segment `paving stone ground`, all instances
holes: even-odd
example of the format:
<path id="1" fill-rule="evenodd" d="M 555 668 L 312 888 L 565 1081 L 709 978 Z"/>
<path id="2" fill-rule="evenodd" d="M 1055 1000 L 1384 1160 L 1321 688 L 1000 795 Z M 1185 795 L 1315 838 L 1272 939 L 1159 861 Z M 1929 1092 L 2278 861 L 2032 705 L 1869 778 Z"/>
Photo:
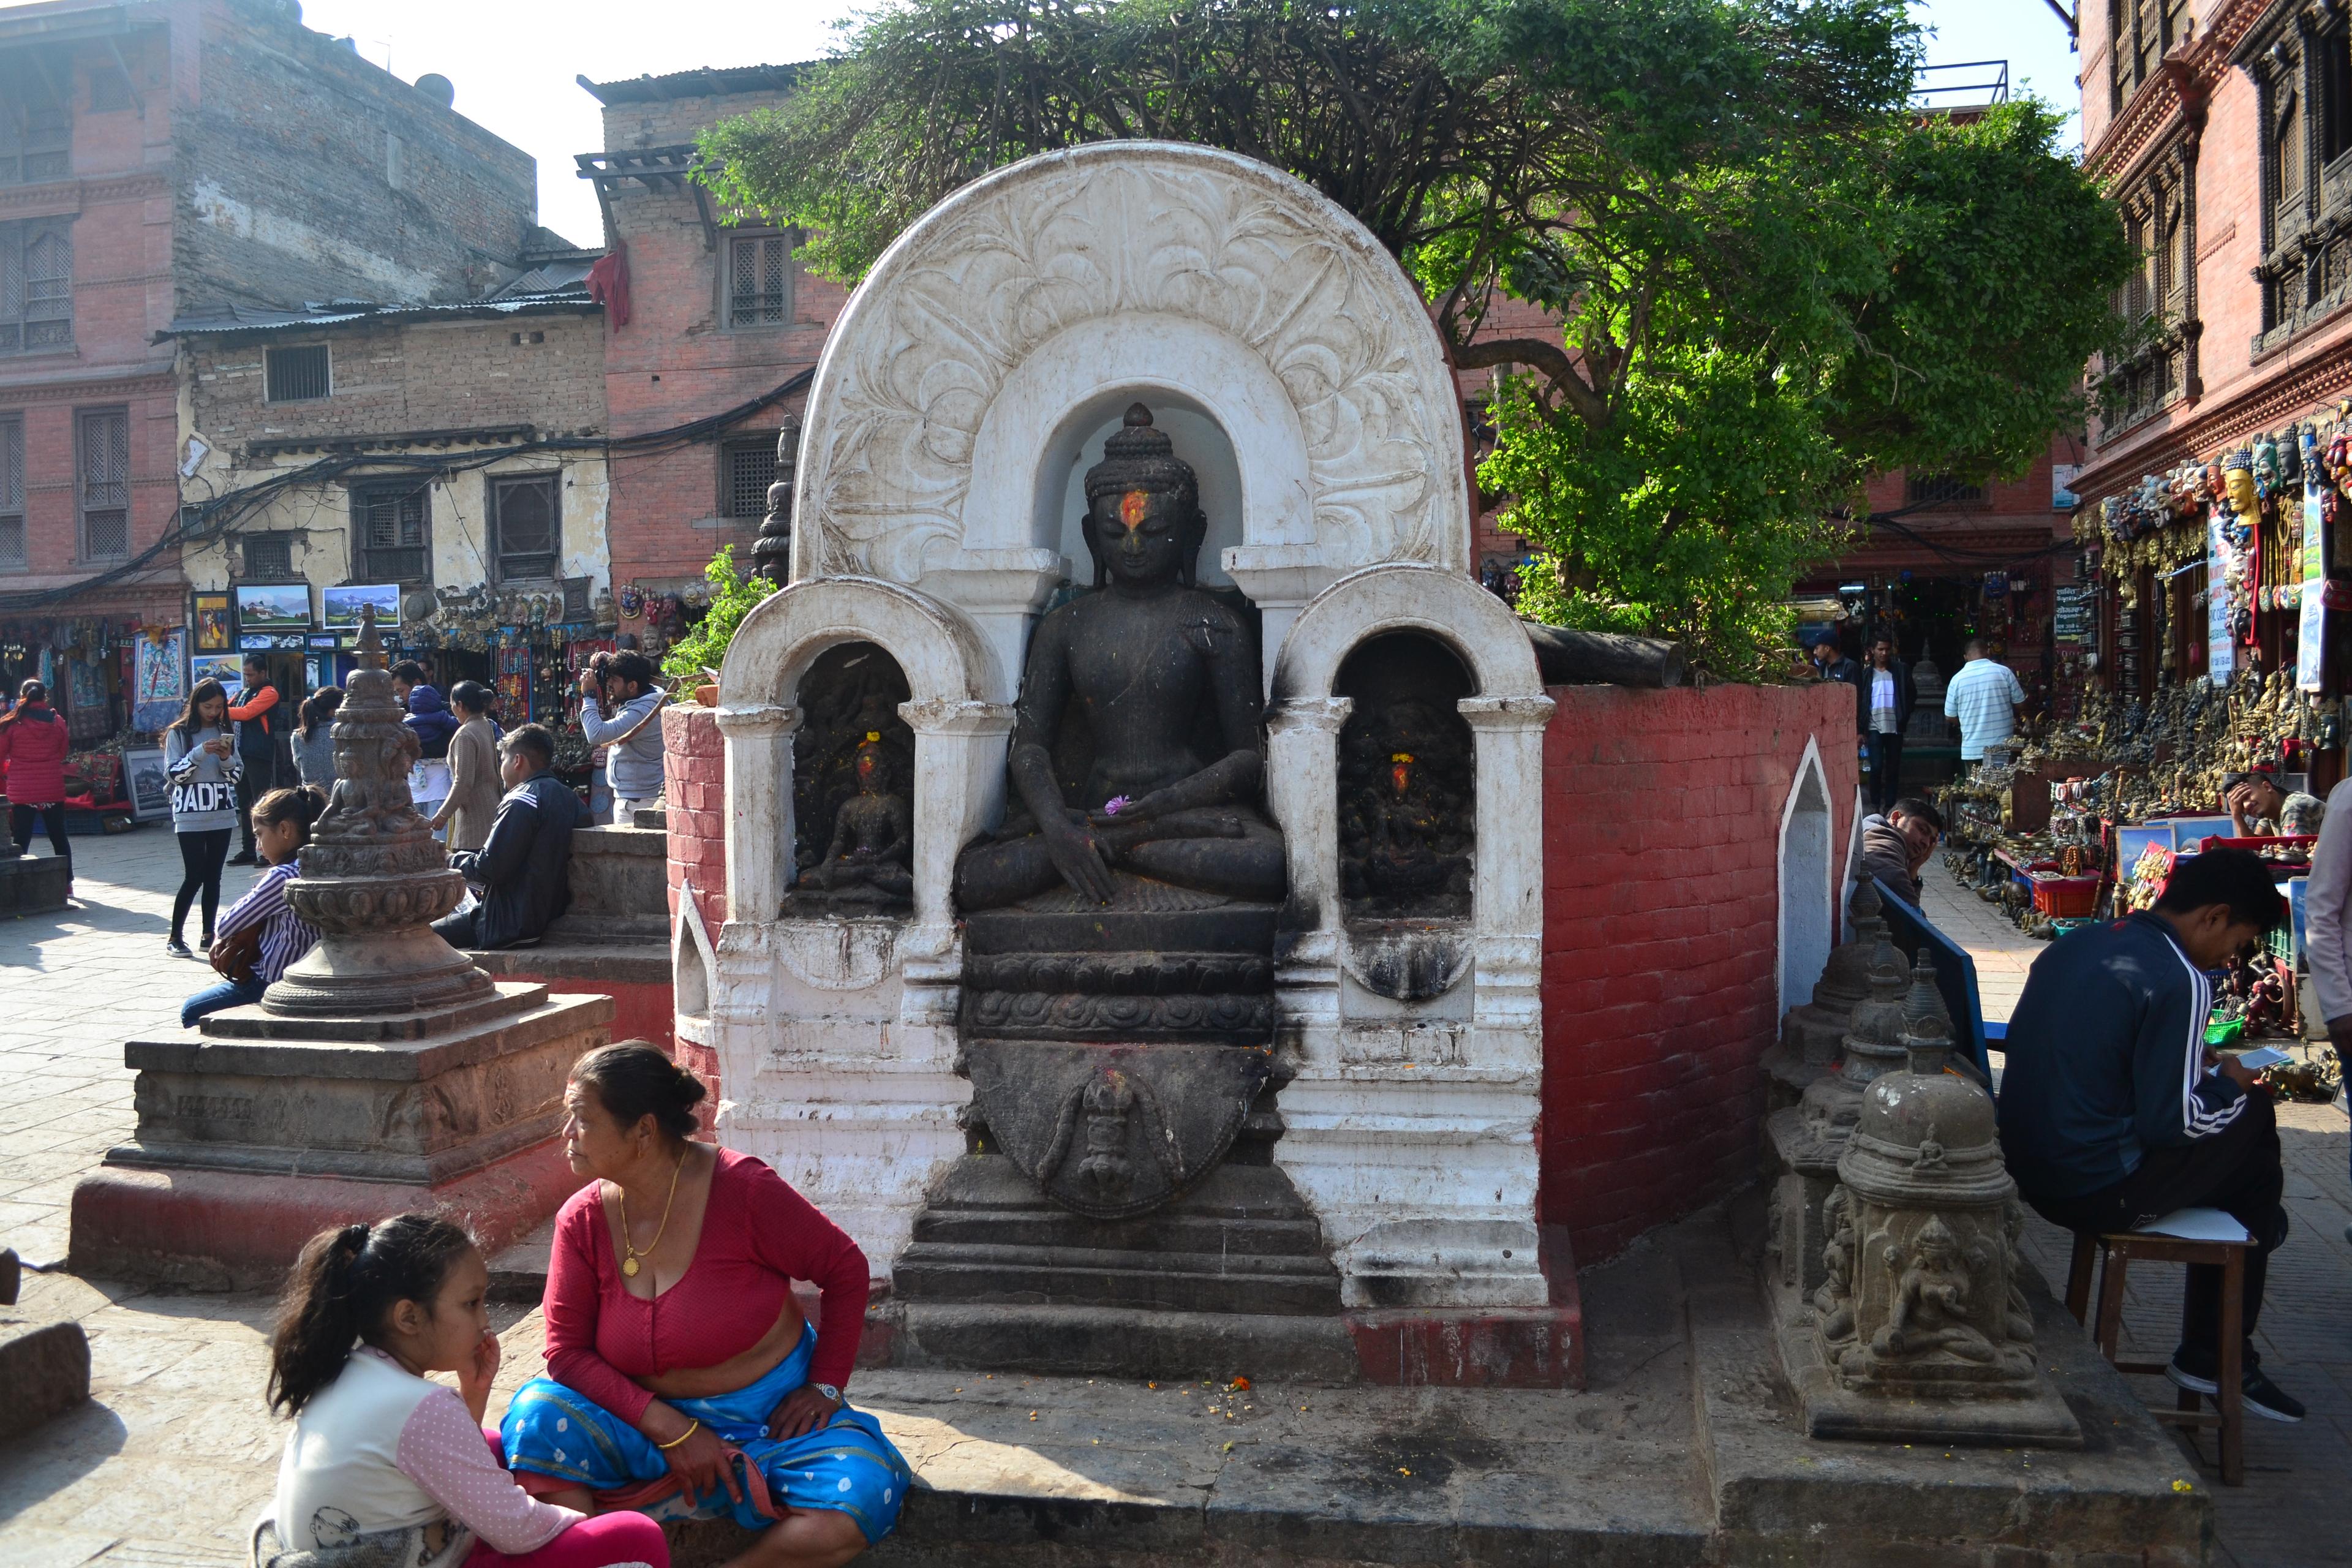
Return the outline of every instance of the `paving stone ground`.
<path id="1" fill-rule="evenodd" d="M 260 1409 L 268 1302 L 257 1297 L 143 1293 L 54 1272 L 28 1276 L 26 1310 L 80 1321 L 92 1340 L 94 1403 L 29 1435 L 0 1440 L 0 1568 L 224 1568 L 245 1560 L 244 1531 L 270 1493 L 284 1428 Z M 78 902 L 71 910 L 0 925 L 0 971 L 16 1001 L 0 1056 L 0 1237 L 38 1265 L 62 1259 L 72 1184 L 131 1128 L 131 1077 L 120 1065 L 124 1037 L 173 1026 L 178 1003 L 210 973 L 161 949 L 179 862 L 170 835 L 151 826 L 114 839 L 77 838 Z M 2283 1107 L 2294 1235 L 2274 1261 L 2261 1348 L 2282 1383 L 2312 1405 L 2312 1419 L 2297 1428 L 2250 1422 L 2248 1487 L 2220 1490 L 2221 1542 L 2215 1561 L 2239 1568 L 2352 1563 L 2352 1543 L 2335 1502 L 2352 1489 L 2352 1276 L 2345 1113 L 2334 1106 Z M 1101 1445 L 1073 1430 L 1030 1438 L 1023 1391 L 973 1384 L 962 1416 L 901 1373 L 861 1375 L 873 1406 L 892 1388 L 907 1440 L 937 1448 L 929 1463 L 985 1468 L 1042 1463 L 1041 1454 L 1084 1467 Z M 1994 977 L 2021 976 L 2039 950 L 1943 879 L 1931 869 L 1927 909 L 1976 952 L 1992 1016 L 2006 1016 Z M 1433 1391 L 1361 1391 L 1312 1414 L 1282 1410 L 1287 1443 L 1355 1442 L 1368 1421 L 1445 1403 Z M 2140 1349 L 2163 1350 L 2178 1304 L 2177 1270 L 2135 1275 L 2126 1327 Z M 1207 1474 L 1238 1433 L 1193 1390 L 1165 1446 Z M 505 1307 L 498 1318 L 509 1349 L 494 1405 L 540 1365 L 538 1313 Z M 1680 1441 L 1684 1410 L 1654 1395 L 1636 1402 L 1661 1428 L 1652 1431 L 1629 1409 L 1625 1443 L 1657 1445 L 1663 1460 Z M 2028 1248 L 2047 1276 L 2063 1277 L 2065 1238 L 2037 1224 Z M 1551 1397 L 1589 1429 L 1603 1402 L 1593 1395 L 1528 1395 L 1530 1418 Z M 1271 1398 L 1257 1411 L 1234 1411 L 1234 1426 L 1269 1419 L 1280 1409 Z M 252 874 L 232 869 L 225 894 L 232 899 Z M 2151 1404 L 2169 1403 L 2163 1385 L 2149 1385 Z M 1622 1475 L 1631 1446 L 1611 1460 Z"/>
<path id="2" fill-rule="evenodd" d="M 2306 1422 L 2291 1426 L 2251 1417 L 2247 1424 L 2247 1486 L 2216 1490 L 2221 1538 L 2217 1562 L 2242 1568 L 2352 1563 L 2352 1547 L 2337 1509 L 2326 1502 L 2352 1488 L 2352 1249 L 2344 1230 L 2352 1218 L 2352 1128 L 2341 1105 L 2282 1104 L 2278 1107 L 2292 1232 L 2271 1261 L 2267 1302 L 2256 1337 L 2258 1352 L 2280 1385 L 2309 1406 Z M 1972 953 L 1988 1018 L 2006 1023 L 2032 962 L 2049 944 L 2027 937 L 1996 908 L 1958 885 L 1937 859 L 1923 874 L 1923 905 L 1931 921 Z M 2127 1276 L 2124 1353 L 2135 1359 L 2166 1359 L 2177 1342 L 2183 1269 L 2141 1266 Z M 2055 1290 L 2063 1291 L 2071 1255 L 2071 1237 L 2036 1217 L 2030 1224 L 2023 1248 Z M 2153 1407 L 2170 1408 L 2174 1391 L 2161 1379 L 2137 1380 Z"/>

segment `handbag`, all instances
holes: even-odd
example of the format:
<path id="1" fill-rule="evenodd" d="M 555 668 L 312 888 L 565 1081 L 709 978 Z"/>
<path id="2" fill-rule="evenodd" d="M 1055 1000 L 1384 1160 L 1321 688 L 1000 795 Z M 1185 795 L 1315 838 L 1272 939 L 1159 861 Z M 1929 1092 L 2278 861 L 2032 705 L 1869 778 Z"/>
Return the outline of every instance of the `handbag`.
<path id="1" fill-rule="evenodd" d="M 207 953 L 211 965 L 223 978 L 236 984 L 248 984 L 256 978 L 256 969 L 261 954 L 262 928 L 258 925 L 246 927 L 215 942 Z"/>

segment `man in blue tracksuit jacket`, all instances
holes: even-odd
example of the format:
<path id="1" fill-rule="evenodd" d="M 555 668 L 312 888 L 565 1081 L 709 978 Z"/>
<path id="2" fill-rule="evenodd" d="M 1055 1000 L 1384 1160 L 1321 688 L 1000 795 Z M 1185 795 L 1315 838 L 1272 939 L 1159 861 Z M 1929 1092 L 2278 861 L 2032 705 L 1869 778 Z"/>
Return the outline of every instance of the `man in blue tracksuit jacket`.
<path id="1" fill-rule="evenodd" d="M 2267 1257 L 2286 1237 L 2281 1151 L 2273 1105 L 2249 1068 L 2209 1056 L 2203 1040 L 2212 997 L 2207 973 L 2250 948 L 2286 914 L 2266 863 L 2246 851 L 2215 850 L 2178 862 L 2154 910 L 2064 936 L 2036 960 L 2009 1027 L 1998 1112 L 2006 1163 L 2026 1201 L 2051 1222 L 2074 1231 L 2117 1232 L 2186 1206 L 2222 1208 L 2252 1233 L 2243 1275 L 2244 1408 L 2277 1421 L 2300 1421 L 2305 1408 L 2263 1373 L 2251 1343 L 2263 1294 Z M 2210 1394 L 2217 1389 L 2221 1269 L 2202 1265 L 2189 1269 L 2181 1340 L 2167 1373 L 2179 1387 Z"/>

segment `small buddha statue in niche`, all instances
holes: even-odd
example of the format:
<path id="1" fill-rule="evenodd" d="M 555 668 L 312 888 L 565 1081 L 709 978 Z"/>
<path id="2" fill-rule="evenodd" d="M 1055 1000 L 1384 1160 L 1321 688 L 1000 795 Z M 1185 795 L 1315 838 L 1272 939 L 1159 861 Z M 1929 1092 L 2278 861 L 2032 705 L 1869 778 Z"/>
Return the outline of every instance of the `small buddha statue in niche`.
<path id="1" fill-rule="evenodd" d="M 1117 872 L 1228 900 L 1276 903 L 1286 887 L 1283 837 L 1257 808 L 1263 768 L 1260 668 L 1255 637 L 1231 606 L 1194 585 L 1194 563 L 1207 530 L 1194 472 L 1137 403 L 1086 478 L 1082 532 L 1095 565 L 1095 589 L 1046 614 L 1032 637 L 1007 767 L 1015 812 L 1002 831 L 966 848 L 955 870 L 956 902 L 964 912 L 1000 909 L 1065 885 L 1097 907 L 1121 901 Z M 1074 703 L 1090 731 L 1093 759 L 1067 795 L 1054 769 L 1066 712 Z"/>
<path id="2" fill-rule="evenodd" d="M 824 858 L 801 873 L 800 886 L 830 894 L 835 903 L 902 903 L 914 896 L 910 869 L 912 815 L 907 796 L 890 787 L 888 757 L 879 731 L 867 731 L 854 758 L 858 792 L 841 805 Z"/>

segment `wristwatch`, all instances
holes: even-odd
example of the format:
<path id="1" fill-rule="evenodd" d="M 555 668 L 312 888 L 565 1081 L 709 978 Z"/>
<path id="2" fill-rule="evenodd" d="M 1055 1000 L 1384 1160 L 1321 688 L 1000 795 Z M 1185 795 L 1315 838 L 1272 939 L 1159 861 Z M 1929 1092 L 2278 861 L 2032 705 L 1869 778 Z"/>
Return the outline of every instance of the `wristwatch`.
<path id="1" fill-rule="evenodd" d="M 830 1401 L 838 1405 L 845 1402 L 839 1389 L 834 1385 L 822 1383 L 814 1383 L 810 1385 Z"/>

